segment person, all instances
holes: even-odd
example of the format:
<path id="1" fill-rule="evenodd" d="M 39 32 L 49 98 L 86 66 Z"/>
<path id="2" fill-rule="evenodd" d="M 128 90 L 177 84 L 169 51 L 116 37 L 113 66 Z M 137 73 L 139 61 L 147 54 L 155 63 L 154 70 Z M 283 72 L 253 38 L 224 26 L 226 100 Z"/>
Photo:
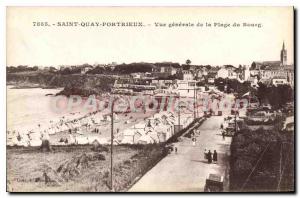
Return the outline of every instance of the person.
<path id="1" fill-rule="evenodd" d="M 208 159 L 208 156 L 207 158 L 208 154 L 207 149 L 205 149 L 204 152 L 204 159 Z"/>
<path id="2" fill-rule="evenodd" d="M 217 163 L 217 154 L 216 150 L 214 150 L 213 157 L 214 164 L 215 163 Z"/>
<path id="3" fill-rule="evenodd" d="M 222 133 L 223 140 L 225 140 L 225 132 L 223 130 Z"/>
<path id="4" fill-rule="evenodd" d="M 196 144 L 196 138 L 194 137 L 192 138 L 193 146 L 197 145 Z"/>
<path id="5" fill-rule="evenodd" d="M 177 154 L 177 147 L 175 147 L 175 154 Z"/>
<path id="6" fill-rule="evenodd" d="M 207 157 L 208 163 L 212 163 L 212 154 L 210 150 L 209 150 L 207 154 Z"/>
<path id="7" fill-rule="evenodd" d="M 220 128 L 223 129 L 223 124 L 221 124 Z"/>

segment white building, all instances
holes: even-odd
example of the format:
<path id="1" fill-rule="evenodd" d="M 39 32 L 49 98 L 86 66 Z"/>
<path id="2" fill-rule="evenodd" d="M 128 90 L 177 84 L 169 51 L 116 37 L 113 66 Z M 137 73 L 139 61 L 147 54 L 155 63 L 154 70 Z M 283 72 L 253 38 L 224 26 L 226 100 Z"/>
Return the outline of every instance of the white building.
<path id="1" fill-rule="evenodd" d="M 186 81 L 190 81 L 194 80 L 194 74 L 189 70 L 183 70 L 182 73 L 182 79 Z"/>
<path id="2" fill-rule="evenodd" d="M 237 75 L 238 76 L 235 70 L 237 68 L 231 67 L 233 66 L 229 67 L 224 67 L 226 66 L 222 67 L 219 71 L 218 69 L 217 76 L 215 77 L 219 78 L 223 78 L 223 79 L 227 78 L 230 79 L 237 79 Z"/>
<path id="3" fill-rule="evenodd" d="M 196 81 L 194 80 L 186 81 L 188 80 L 176 80 L 175 85 L 176 83 L 176 89 L 177 93 L 179 93 L 181 97 L 194 97 L 194 91 L 196 88 Z"/>
<path id="4" fill-rule="evenodd" d="M 288 84 L 287 79 L 283 77 L 274 77 L 272 80 L 272 85 L 276 86 L 286 84 Z"/>

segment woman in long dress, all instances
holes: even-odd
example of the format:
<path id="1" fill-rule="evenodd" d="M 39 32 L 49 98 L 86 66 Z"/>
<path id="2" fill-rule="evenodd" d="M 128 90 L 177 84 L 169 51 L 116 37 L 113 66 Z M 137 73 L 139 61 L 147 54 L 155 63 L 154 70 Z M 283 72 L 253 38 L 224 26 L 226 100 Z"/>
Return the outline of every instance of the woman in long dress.
<path id="1" fill-rule="evenodd" d="M 214 150 L 213 157 L 214 164 L 215 163 L 217 163 L 217 154 L 216 150 Z"/>
<path id="2" fill-rule="evenodd" d="M 210 150 L 209 151 L 207 156 L 208 162 L 208 163 L 212 163 L 212 154 Z"/>

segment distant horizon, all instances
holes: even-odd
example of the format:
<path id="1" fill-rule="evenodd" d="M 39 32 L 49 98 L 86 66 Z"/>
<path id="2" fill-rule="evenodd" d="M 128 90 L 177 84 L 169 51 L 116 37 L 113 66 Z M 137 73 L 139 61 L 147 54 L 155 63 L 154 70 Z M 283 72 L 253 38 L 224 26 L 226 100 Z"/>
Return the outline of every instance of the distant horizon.
<path id="1" fill-rule="evenodd" d="M 36 67 L 34 66 L 41 67 L 53 67 L 58 68 L 62 66 L 81 66 L 85 64 L 92 65 L 90 66 L 98 65 L 96 66 L 103 65 L 108 65 L 112 64 L 112 62 L 104 63 L 94 63 L 84 62 L 86 63 L 72 64 L 68 64 L 50 65 L 29 65 L 25 64 L 13 65 L 6 65 L 6 67 L 16 67 L 21 66 Z M 252 66 L 250 65 L 254 62 L 259 62 L 272 61 L 270 62 L 277 61 L 281 61 L 279 60 L 255 60 L 248 64 L 223 64 L 219 65 L 207 64 L 197 64 L 192 62 L 192 59 L 191 62 L 191 66 L 195 65 L 196 66 L 208 66 L 208 65 L 212 67 L 219 67 L 227 65 L 231 65 L 235 67 L 238 67 L 239 65 L 246 66 Z M 117 61 L 115 65 L 129 64 L 138 63 L 146 63 L 150 64 L 163 63 L 177 63 L 181 65 L 186 65 L 185 60 L 183 63 L 171 61 L 156 61 L 152 62 L 140 61 L 139 62 L 136 61 L 132 62 L 126 62 L 118 63 Z M 286 65 L 294 65 L 294 63 L 289 63 Z"/>

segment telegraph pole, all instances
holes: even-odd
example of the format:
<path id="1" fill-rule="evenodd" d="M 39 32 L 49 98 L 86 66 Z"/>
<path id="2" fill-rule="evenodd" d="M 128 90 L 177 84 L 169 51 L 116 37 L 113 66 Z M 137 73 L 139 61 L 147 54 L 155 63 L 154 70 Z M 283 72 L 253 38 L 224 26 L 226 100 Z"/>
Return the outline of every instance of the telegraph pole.
<path id="1" fill-rule="evenodd" d="M 179 127 L 178 133 L 180 130 L 180 101 L 181 103 L 180 98 L 180 93 L 179 91 L 179 96 L 178 101 L 179 99 L 178 106 L 178 129 Z"/>
<path id="2" fill-rule="evenodd" d="M 194 121 L 196 118 L 196 84 L 195 82 L 194 89 Z"/>
<path id="3" fill-rule="evenodd" d="M 236 109 L 235 112 L 235 133 L 237 133 L 237 114 L 239 111 L 238 107 L 239 109 L 239 105 L 235 104 Z M 237 98 L 238 96 L 238 81 L 237 83 Z"/>
<path id="4" fill-rule="evenodd" d="M 110 181 L 111 183 L 110 190 L 113 191 L 113 141 L 114 135 L 113 137 L 114 125 L 114 99 L 112 100 L 111 109 L 111 165 L 110 169 L 111 168 L 110 174 L 111 178 L 110 176 L 111 181 Z"/>

